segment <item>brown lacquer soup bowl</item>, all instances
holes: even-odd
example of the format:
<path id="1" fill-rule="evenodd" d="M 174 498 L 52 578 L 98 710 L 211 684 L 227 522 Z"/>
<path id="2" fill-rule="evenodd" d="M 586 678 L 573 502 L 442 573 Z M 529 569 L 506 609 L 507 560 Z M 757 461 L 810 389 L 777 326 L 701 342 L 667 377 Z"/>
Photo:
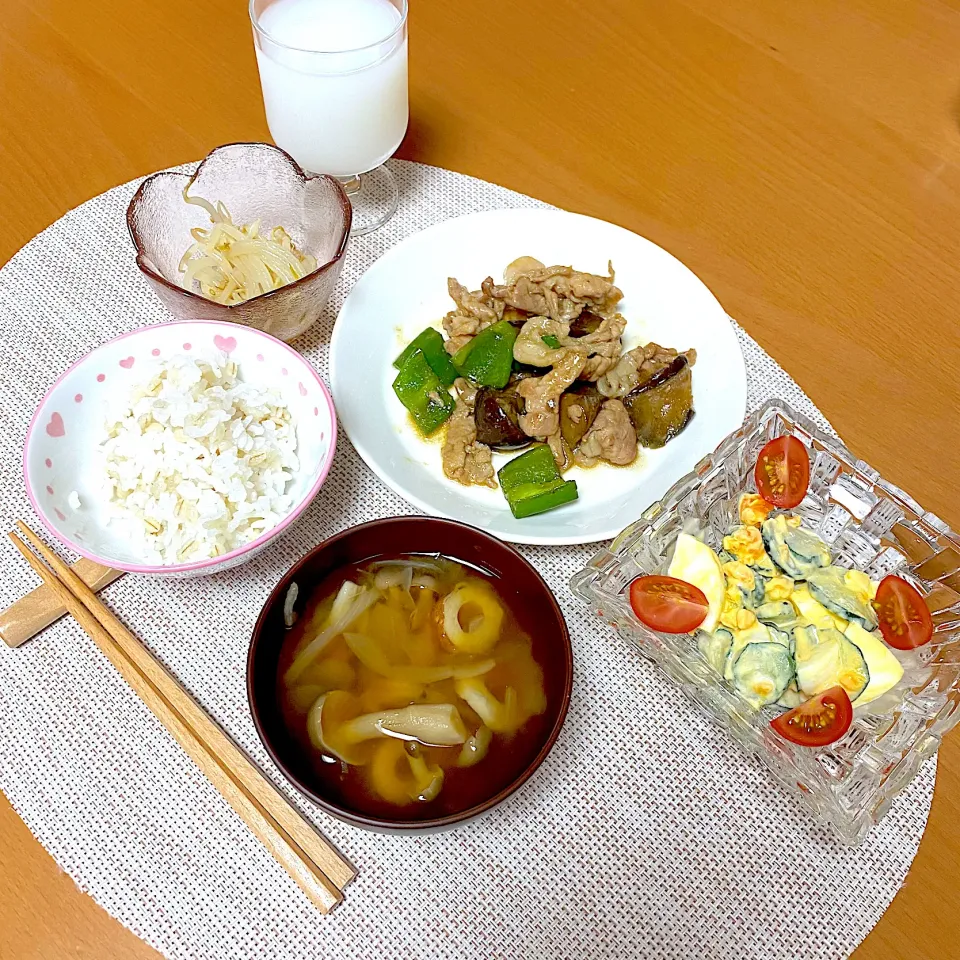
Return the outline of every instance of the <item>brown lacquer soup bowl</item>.
<path id="1" fill-rule="evenodd" d="M 347 822 L 369 829 L 396 832 L 434 831 L 466 823 L 496 807 L 527 782 L 544 761 L 558 737 L 569 706 L 573 674 L 572 648 L 566 624 L 556 599 L 534 567 L 510 546 L 475 528 L 456 522 L 424 517 L 396 517 L 352 527 L 326 540 L 295 564 L 272 591 L 256 623 L 248 656 L 247 675 L 248 695 L 254 722 L 264 746 L 284 776 L 322 809 Z M 393 599 L 402 598 L 413 622 L 422 604 L 417 636 L 433 631 L 435 647 L 451 663 L 501 658 L 492 671 L 461 686 L 463 680 L 448 678 L 445 687 L 415 687 L 386 707 L 413 710 L 440 700 L 459 704 L 460 737 L 472 731 L 467 743 L 442 744 L 436 739 L 410 737 L 402 725 L 375 728 L 366 711 L 356 722 L 369 731 L 363 757 L 355 761 L 345 747 L 326 749 L 348 727 L 335 728 L 333 704 L 354 700 L 370 709 L 370 692 L 418 677 L 417 670 L 437 668 L 411 667 L 399 641 L 396 655 L 380 631 L 388 659 L 401 664 L 402 681 L 388 673 L 381 650 L 378 664 L 367 649 L 351 659 L 355 643 L 367 643 L 356 624 L 322 648 L 332 661 L 320 666 L 310 660 L 321 679 L 291 688 L 291 665 L 310 642 L 340 625 L 328 603 L 350 578 L 376 594 L 371 568 L 388 578 L 401 579 L 392 563 L 410 555 L 446 570 L 463 568 L 459 587 L 421 572 L 414 583 L 381 589 L 377 602 L 383 615 Z M 449 643 L 446 631 L 458 629 L 444 619 L 448 597 L 470 583 L 490 591 L 505 612 L 492 651 L 471 657 Z M 382 783 L 383 755 L 397 757 L 397 776 L 410 776 L 405 763 L 437 771 L 432 788 L 407 801 L 385 802 L 386 793 L 368 792 L 357 785 Z M 487 735 L 479 760 L 463 761 L 470 746 L 483 738 L 477 725 L 497 727 L 473 697 L 478 680 L 490 684 L 480 688 L 503 710 L 514 709 L 521 726 Z M 485 620 L 469 612 L 469 630 L 482 631 Z M 511 692 L 510 672 L 527 664 Z M 341 677 L 338 692 L 331 692 L 327 676 Z M 369 608 L 366 623 L 377 621 L 376 605 Z M 364 690 L 365 677 L 381 685 Z"/>

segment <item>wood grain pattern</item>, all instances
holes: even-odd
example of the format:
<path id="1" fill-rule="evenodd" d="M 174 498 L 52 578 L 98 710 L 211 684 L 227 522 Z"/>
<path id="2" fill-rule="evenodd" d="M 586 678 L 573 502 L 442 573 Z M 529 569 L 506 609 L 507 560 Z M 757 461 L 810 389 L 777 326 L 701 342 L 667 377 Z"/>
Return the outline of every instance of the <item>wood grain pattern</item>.
<path id="1" fill-rule="evenodd" d="M 0 612 L 0 640 L 12 648 L 24 643 L 65 614 L 67 610 L 58 604 L 52 590 L 46 584 L 42 584 L 4 610 Z M 85 558 L 80 558 L 70 566 L 94 592 L 98 592 L 123 575 L 122 571 L 106 567 Z"/>
<path id="2" fill-rule="evenodd" d="M 482 177 L 576 211 L 612 220 L 653 239 L 694 268 L 728 309 L 811 394 L 853 449 L 953 525 L 960 524 L 954 481 L 960 474 L 959 362 L 955 310 L 960 264 L 960 8 L 959 0 L 610 0 L 593 6 L 576 0 L 492 0 L 456 14 L 443 0 L 413 0 L 411 19 L 411 128 L 399 155 Z M 267 138 L 249 29 L 241 0 L 5 0 L 0 38 L 0 262 L 65 210 L 118 182 L 200 156 L 221 142 Z M 960 916 L 944 893 L 960 884 L 960 736 L 943 747 L 931 823 L 904 889 L 856 955 L 859 960 L 922 960 L 953 955 L 960 936 Z M 40 847 L 27 845 L 28 891 L 57 891 L 42 902 L 12 885 L 0 890 L 0 954 L 22 957 L 124 955 L 153 956 L 82 898 L 64 894 L 57 871 Z M 6 807 L 0 813 L 0 846 L 23 843 L 20 823 Z M 30 934 L 13 920 L 27 908 L 37 918 Z M 76 931 L 76 950 L 62 928 L 68 916 Z"/>

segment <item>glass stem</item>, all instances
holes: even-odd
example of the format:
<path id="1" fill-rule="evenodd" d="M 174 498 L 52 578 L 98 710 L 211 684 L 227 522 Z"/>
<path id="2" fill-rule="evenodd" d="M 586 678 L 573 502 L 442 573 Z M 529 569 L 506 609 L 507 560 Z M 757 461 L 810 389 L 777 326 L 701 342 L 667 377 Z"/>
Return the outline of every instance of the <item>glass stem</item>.
<path id="1" fill-rule="evenodd" d="M 362 188 L 362 175 L 358 174 L 353 176 L 343 177 L 336 177 L 343 186 L 349 198 L 359 194 Z"/>
<path id="2" fill-rule="evenodd" d="M 399 202 L 399 190 L 397 180 L 385 163 L 364 173 L 351 176 L 340 176 L 336 178 L 342 185 L 353 208 L 353 217 L 351 236 L 363 236 L 376 230 L 389 220 L 396 210 Z"/>

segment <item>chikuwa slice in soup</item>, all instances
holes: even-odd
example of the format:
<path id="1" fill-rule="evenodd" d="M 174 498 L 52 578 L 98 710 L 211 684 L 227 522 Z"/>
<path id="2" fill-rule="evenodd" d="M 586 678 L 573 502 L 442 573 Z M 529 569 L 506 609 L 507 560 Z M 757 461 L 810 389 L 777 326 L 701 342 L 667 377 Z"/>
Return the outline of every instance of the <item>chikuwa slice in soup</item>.
<path id="1" fill-rule="evenodd" d="M 424 820 L 474 805 L 489 797 L 492 782 L 507 785 L 523 769 L 542 740 L 547 703 L 542 669 L 532 655 L 530 633 L 522 623 L 522 611 L 510 609 L 495 577 L 442 556 L 400 556 L 343 568 L 324 580 L 309 599 L 302 617 L 289 629 L 280 658 L 278 685 L 285 723 L 330 792 L 350 806 L 373 816 L 403 812 Z"/>

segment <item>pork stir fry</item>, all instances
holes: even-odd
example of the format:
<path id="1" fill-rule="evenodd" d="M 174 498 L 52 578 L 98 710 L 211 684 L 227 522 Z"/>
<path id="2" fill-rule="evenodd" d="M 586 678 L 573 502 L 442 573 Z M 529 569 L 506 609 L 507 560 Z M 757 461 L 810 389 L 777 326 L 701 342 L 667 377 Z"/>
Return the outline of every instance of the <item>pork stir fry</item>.
<path id="1" fill-rule="evenodd" d="M 585 356 L 569 350 L 555 362 L 550 372 L 541 377 L 531 377 L 521 380 L 518 386 L 518 392 L 525 402 L 525 411 L 519 420 L 520 427 L 528 437 L 543 440 L 558 432 L 560 427 L 560 396 L 575 382 L 585 363 Z"/>
<path id="2" fill-rule="evenodd" d="M 522 364 L 540 367 L 552 366 L 565 356 L 572 353 L 585 356 L 586 361 L 579 375 L 582 380 L 596 380 L 618 365 L 622 350 L 621 339 L 627 323 L 620 314 L 610 318 L 601 318 L 591 314 L 597 321 L 591 332 L 573 337 L 571 324 L 546 317 L 534 317 L 524 322 L 514 347 L 514 358 Z"/>
<path id="3" fill-rule="evenodd" d="M 601 461 L 623 467 L 636 461 L 640 447 L 661 447 L 683 430 L 693 416 L 692 371 L 697 353 L 651 343 L 624 352 L 622 340 L 628 321 L 617 311 L 623 294 L 616 284 L 612 263 L 605 275 L 585 273 L 570 266 L 548 266 L 531 257 L 521 257 L 506 267 L 502 284 L 488 276 L 476 291 L 450 277 L 447 288 L 455 307 L 441 320 L 445 336 L 429 327 L 398 357 L 395 390 L 425 435 L 447 424 L 441 459 L 445 475 L 465 485 L 498 486 L 491 456 L 494 451 L 520 451 L 533 444 L 538 453 L 527 461 L 541 476 L 540 493 L 517 508 L 507 482 L 527 494 L 531 484 L 519 457 L 501 471 L 501 484 L 516 516 L 526 516 L 577 497 L 560 475 L 574 465 L 590 468 Z M 537 506 L 537 497 L 549 506 Z"/>
<path id="4" fill-rule="evenodd" d="M 491 448 L 477 441 L 477 430 L 475 420 L 475 405 L 478 389 L 459 377 L 453 385 L 457 394 L 455 410 L 448 423 L 447 433 L 442 452 L 443 471 L 447 477 L 465 485 L 481 485 L 496 487 L 492 462 Z"/>
<path id="5" fill-rule="evenodd" d="M 548 267 L 531 257 L 522 257 L 510 264 L 505 271 L 505 283 L 497 287 L 491 278 L 487 278 L 482 285 L 482 291 L 489 299 L 496 300 L 534 316 L 544 316 L 561 321 L 570 321 L 579 316 L 585 308 L 603 317 L 612 314 L 617 304 L 622 298 L 622 293 L 614 284 L 613 264 L 608 265 L 609 276 L 605 277 L 581 272 L 565 266 Z"/>
<path id="6" fill-rule="evenodd" d="M 611 399 L 604 402 L 592 425 L 587 432 L 576 451 L 576 461 L 579 465 L 587 467 L 593 466 L 600 459 L 616 465 L 628 465 L 636 458 L 638 444 L 637 435 L 627 409 L 620 400 Z"/>
<path id="7" fill-rule="evenodd" d="M 482 330 L 500 320 L 504 310 L 504 302 L 489 299 L 482 291 L 471 292 L 454 278 L 448 278 L 448 291 L 457 308 L 444 316 L 443 327 L 449 338 L 446 342 L 446 350 L 451 356 L 456 354 L 469 340 Z"/>
<path id="8" fill-rule="evenodd" d="M 662 347 L 655 343 L 650 343 L 624 353 L 612 367 L 598 378 L 598 389 L 605 397 L 618 398 L 625 397 L 675 361 L 679 352 L 670 347 Z M 683 353 L 691 367 L 696 361 L 696 351 L 692 349 Z"/>

